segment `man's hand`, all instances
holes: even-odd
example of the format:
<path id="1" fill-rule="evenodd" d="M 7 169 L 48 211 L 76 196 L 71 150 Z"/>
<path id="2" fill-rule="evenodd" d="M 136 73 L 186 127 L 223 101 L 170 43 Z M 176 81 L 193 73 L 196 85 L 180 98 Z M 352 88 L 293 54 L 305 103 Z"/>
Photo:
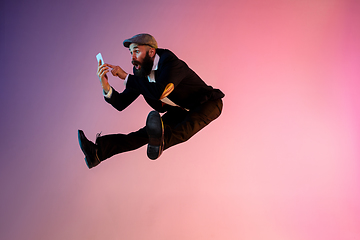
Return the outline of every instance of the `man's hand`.
<path id="1" fill-rule="evenodd" d="M 127 74 L 123 69 L 118 66 L 116 66 L 109 64 L 104 64 L 107 66 L 111 68 L 112 68 L 111 72 L 113 76 L 117 76 L 122 79 L 125 80 L 125 79 L 127 75 Z"/>
<path id="2" fill-rule="evenodd" d="M 97 74 L 101 83 L 103 89 L 107 94 L 110 90 L 110 86 L 108 82 L 108 78 L 106 74 L 107 73 L 109 72 L 109 66 L 108 68 L 107 64 L 103 64 L 100 59 L 98 67 Z"/>

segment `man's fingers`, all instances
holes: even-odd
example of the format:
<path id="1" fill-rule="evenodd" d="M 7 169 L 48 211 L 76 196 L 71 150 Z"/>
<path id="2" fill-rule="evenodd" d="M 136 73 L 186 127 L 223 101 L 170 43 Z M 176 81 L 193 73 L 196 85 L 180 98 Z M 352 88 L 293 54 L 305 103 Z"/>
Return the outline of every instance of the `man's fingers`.
<path id="1" fill-rule="evenodd" d="M 101 66 L 99 66 L 97 73 L 99 77 L 100 75 L 100 77 L 108 72 L 109 72 L 109 68 L 103 65 Z"/>
<path id="2" fill-rule="evenodd" d="M 123 73 L 123 71 L 119 66 L 108 64 L 109 63 L 103 64 L 101 66 L 101 61 L 100 59 L 97 73 L 100 78 L 102 78 L 106 73 L 111 72 L 113 76 L 119 76 L 120 78 L 121 70 Z"/>
<path id="3" fill-rule="evenodd" d="M 109 72 L 109 69 L 107 68 L 105 68 L 101 70 L 100 73 L 102 75 L 103 75 Z"/>
<path id="4" fill-rule="evenodd" d="M 99 78 L 105 77 L 107 80 L 107 76 L 106 73 L 110 72 L 108 71 L 110 70 L 106 70 L 102 72 L 101 72 L 99 76 L 101 77 Z"/>
<path id="5" fill-rule="evenodd" d="M 100 67 L 99 65 L 98 72 L 100 71 L 103 71 L 105 69 L 110 69 L 106 66 L 104 65 L 101 65 Z"/>
<path id="6" fill-rule="evenodd" d="M 109 70 L 107 70 L 103 72 L 102 75 L 102 76 L 106 75 L 107 72 L 108 74 Z"/>

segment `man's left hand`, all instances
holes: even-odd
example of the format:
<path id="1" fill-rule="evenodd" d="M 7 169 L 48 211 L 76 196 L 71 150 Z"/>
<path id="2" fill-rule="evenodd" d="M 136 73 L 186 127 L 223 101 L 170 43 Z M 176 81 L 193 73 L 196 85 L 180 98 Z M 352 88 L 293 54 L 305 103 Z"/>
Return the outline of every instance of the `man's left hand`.
<path id="1" fill-rule="evenodd" d="M 117 76 L 122 79 L 125 80 L 126 76 L 128 75 L 123 69 L 118 66 L 113 65 L 109 64 L 104 64 L 106 65 L 111 68 L 112 68 L 111 72 L 113 76 Z"/>

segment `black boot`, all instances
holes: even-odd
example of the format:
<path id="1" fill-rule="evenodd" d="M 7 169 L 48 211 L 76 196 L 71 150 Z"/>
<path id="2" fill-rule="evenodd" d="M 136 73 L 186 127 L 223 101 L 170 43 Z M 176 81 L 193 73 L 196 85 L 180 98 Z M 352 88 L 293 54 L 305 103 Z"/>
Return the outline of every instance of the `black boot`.
<path id="1" fill-rule="evenodd" d="M 149 143 L 147 149 L 147 155 L 150 159 L 154 160 L 158 158 L 162 154 L 164 146 L 164 128 L 162 120 L 160 114 L 156 111 L 151 111 L 148 116 L 146 122 L 146 129 L 149 139 Z"/>
<path id="2" fill-rule="evenodd" d="M 99 158 L 97 153 L 98 149 L 97 145 L 90 141 L 86 138 L 84 133 L 82 130 L 78 130 L 78 138 L 80 147 L 83 152 L 85 156 L 85 160 L 87 165 L 89 169 L 96 166 L 101 162 Z"/>

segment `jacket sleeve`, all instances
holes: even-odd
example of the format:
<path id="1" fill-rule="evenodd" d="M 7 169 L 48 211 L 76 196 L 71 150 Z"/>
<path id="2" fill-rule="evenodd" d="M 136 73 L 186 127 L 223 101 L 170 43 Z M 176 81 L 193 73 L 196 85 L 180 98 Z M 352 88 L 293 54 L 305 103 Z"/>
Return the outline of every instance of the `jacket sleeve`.
<path id="1" fill-rule="evenodd" d="M 177 58 L 175 55 L 168 51 L 163 53 L 160 59 L 158 67 L 159 67 L 155 74 L 155 78 L 156 82 L 149 82 L 146 78 L 136 79 L 137 77 L 133 75 L 130 75 L 126 86 L 132 89 L 140 89 L 144 96 L 150 97 L 155 100 L 159 100 L 168 84 L 171 83 L 174 85 L 174 88 L 185 78 L 188 70 L 189 69 L 185 63 Z"/>
<path id="2" fill-rule="evenodd" d="M 110 98 L 106 98 L 105 96 L 105 101 L 112 105 L 115 108 L 119 111 L 121 111 L 123 110 L 131 104 L 139 95 L 139 93 L 133 90 L 127 89 L 127 88 L 121 93 L 117 92 L 114 88 L 112 88 L 113 92 Z"/>

